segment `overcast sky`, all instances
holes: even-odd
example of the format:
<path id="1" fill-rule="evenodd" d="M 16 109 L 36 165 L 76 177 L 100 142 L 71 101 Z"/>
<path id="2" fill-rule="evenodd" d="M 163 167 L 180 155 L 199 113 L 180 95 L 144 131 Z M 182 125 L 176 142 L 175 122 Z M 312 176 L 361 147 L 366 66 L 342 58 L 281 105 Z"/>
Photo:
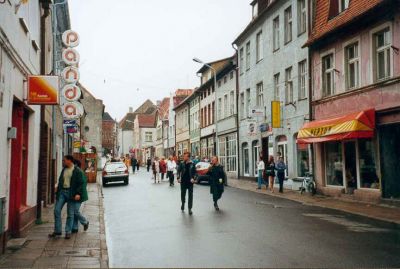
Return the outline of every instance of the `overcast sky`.
<path id="1" fill-rule="evenodd" d="M 81 56 L 80 64 L 81 82 L 98 98 L 102 99 L 106 107 L 106 111 L 119 120 L 127 113 L 130 106 L 136 108 L 147 99 L 154 101 L 167 96 L 177 88 L 193 88 L 199 85 L 199 80 L 195 73 L 201 66 L 191 60 L 194 56 L 206 61 L 211 61 L 231 56 L 235 53 L 230 44 L 251 20 L 250 0 L 69 0 L 72 29 L 80 34 L 81 42 L 78 48 Z"/>

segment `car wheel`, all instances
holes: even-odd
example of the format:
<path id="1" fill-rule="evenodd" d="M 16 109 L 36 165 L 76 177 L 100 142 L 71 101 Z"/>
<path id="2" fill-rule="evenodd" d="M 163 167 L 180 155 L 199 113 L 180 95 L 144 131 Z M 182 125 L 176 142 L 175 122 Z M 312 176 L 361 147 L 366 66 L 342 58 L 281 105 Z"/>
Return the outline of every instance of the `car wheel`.
<path id="1" fill-rule="evenodd" d="M 104 178 L 102 181 L 103 188 L 104 187 L 106 187 L 107 182 Z"/>
<path id="2" fill-rule="evenodd" d="M 129 179 L 128 178 L 124 180 L 124 184 L 127 185 L 129 184 Z"/>

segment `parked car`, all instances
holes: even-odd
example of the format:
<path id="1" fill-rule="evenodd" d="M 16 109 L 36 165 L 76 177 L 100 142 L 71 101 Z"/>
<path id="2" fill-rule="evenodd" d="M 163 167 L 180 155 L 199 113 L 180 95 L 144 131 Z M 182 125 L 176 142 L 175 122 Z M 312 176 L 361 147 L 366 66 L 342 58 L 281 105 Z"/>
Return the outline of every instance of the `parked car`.
<path id="1" fill-rule="evenodd" d="M 197 177 L 196 179 L 198 184 L 199 184 L 204 182 L 209 183 L 209 176 L 205 174 L 207 173 L 210 166 L 210 163 L 206 162 L 200 162 L 196 164 L 196 169 Z"/>
<path id="2" fill-rule="evenodd" d="M 110 182 L 124 182 L 125 186 L 129 184 L 129 172 L 127 166 L 122 162 L 109 162 L 104 166 L 102 174 L 102 182 L 103 186 L 105 186 Z"/>

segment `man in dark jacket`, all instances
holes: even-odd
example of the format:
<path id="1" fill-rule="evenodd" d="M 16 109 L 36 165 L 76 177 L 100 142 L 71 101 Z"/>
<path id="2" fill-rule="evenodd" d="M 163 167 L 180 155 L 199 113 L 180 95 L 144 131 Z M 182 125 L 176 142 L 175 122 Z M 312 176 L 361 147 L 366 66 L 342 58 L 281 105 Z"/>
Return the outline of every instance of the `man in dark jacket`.
<path id="1" fill-rule="evenodd" d="M 135 172 L 137 165 L 137 160 L 133 154 L 132 156 L 131 161 L 132 171 L 133 169 L 133 174 L 135 174 Z"/>
<path id="2" fill-rule="evenodd" d="M 181 210 L 184 211 L 185 204 L 186 192 L 188 189 L 188 204 L 189 214 L 192 215 L 193 197 L 193 185 L 195 181 L 196 171 L 195 165 L 193 163 L 190 159 L 190 153 L 186 152 L 185 154 L 184 152 L 183 160 L 180 164 L 178 168 L 178 172 L 177 179 L 178 181 L 181 185 L 181 200 L 182 204 L 181 206 Z"/>
<path id="3" fill-rule="evenodd" d="M 222 194 L 224 191 L 224 184 L 226 181 L 226 176 L 222 166 L 219 163 L 218 157 L 217 156 L 213 156 L 211 160 L 211 167 L 210 165 L 209 170 L 207 173 L 210 179 L 210 192 L 213 196 L 214 206 L 217 211 L 219 210 L 218 201 L 222 196 Z"/>
<path id="4" fill-rule="evenodd" d="M 147 168 L 147 172 L 151 171 L 150 170 L 150 168 L 152 164 L 151 158 L 149 157 L 148 157 L 146 162 Z"/>
<path id="5" fill-rule="evenodd" d="M 54 232 L 48 236 L 54 238 L 60 236 L 62 232 L 62 223 L 61 214 L 63 206 L 67 203 L 67 219 L 65 229 L 65 239 L 70 239 L 72 230 L 74 214 L 75 207 L 73 202 L 81 200 L 83 189 L 83 182 L 82 173 L 81 169 L 74 165 L 74 158 L 70 155 L 65 156 L 63 161 L 64 167 L 59 178 L 57 187 L 56 188 L 56 202 L 54 210 L 55 223 Z"/>
<path id="6" fill-rule="evenodd" d="M 74 205 L 74 217 L 73 222 L 72 233 L 78 233 L 79 227 L 79 223 L 84 226 L 84 231 L 87 231 L 89 227 L 89 221 L 81 214 L 80 209 L 82 203 L 88 200 L 87 183 L 87 178 L 84 172 L 81 170 L 83 182 L 81 199 L 78 201 L 73 201 Z M 75 166 L 81 168 L 81 163 L 78 159 L 74 161 Z"/>

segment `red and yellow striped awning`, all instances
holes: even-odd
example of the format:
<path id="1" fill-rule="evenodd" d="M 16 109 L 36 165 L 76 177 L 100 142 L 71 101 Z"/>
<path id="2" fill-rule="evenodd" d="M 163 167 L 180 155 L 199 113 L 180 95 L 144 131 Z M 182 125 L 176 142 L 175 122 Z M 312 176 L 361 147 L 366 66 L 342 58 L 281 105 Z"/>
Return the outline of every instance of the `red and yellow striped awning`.
<path id="1" fill-rule="evenodd" d="M 363 111 L 331 119 L 315 121 L 310 122 L 305 124 L 298 134 L 297 143 L 304 144 L 350 139 L 361 138 L 371 138 L 374 136 L 375 122 L 375 112 L 374 108 L 369 110 Z"/>

